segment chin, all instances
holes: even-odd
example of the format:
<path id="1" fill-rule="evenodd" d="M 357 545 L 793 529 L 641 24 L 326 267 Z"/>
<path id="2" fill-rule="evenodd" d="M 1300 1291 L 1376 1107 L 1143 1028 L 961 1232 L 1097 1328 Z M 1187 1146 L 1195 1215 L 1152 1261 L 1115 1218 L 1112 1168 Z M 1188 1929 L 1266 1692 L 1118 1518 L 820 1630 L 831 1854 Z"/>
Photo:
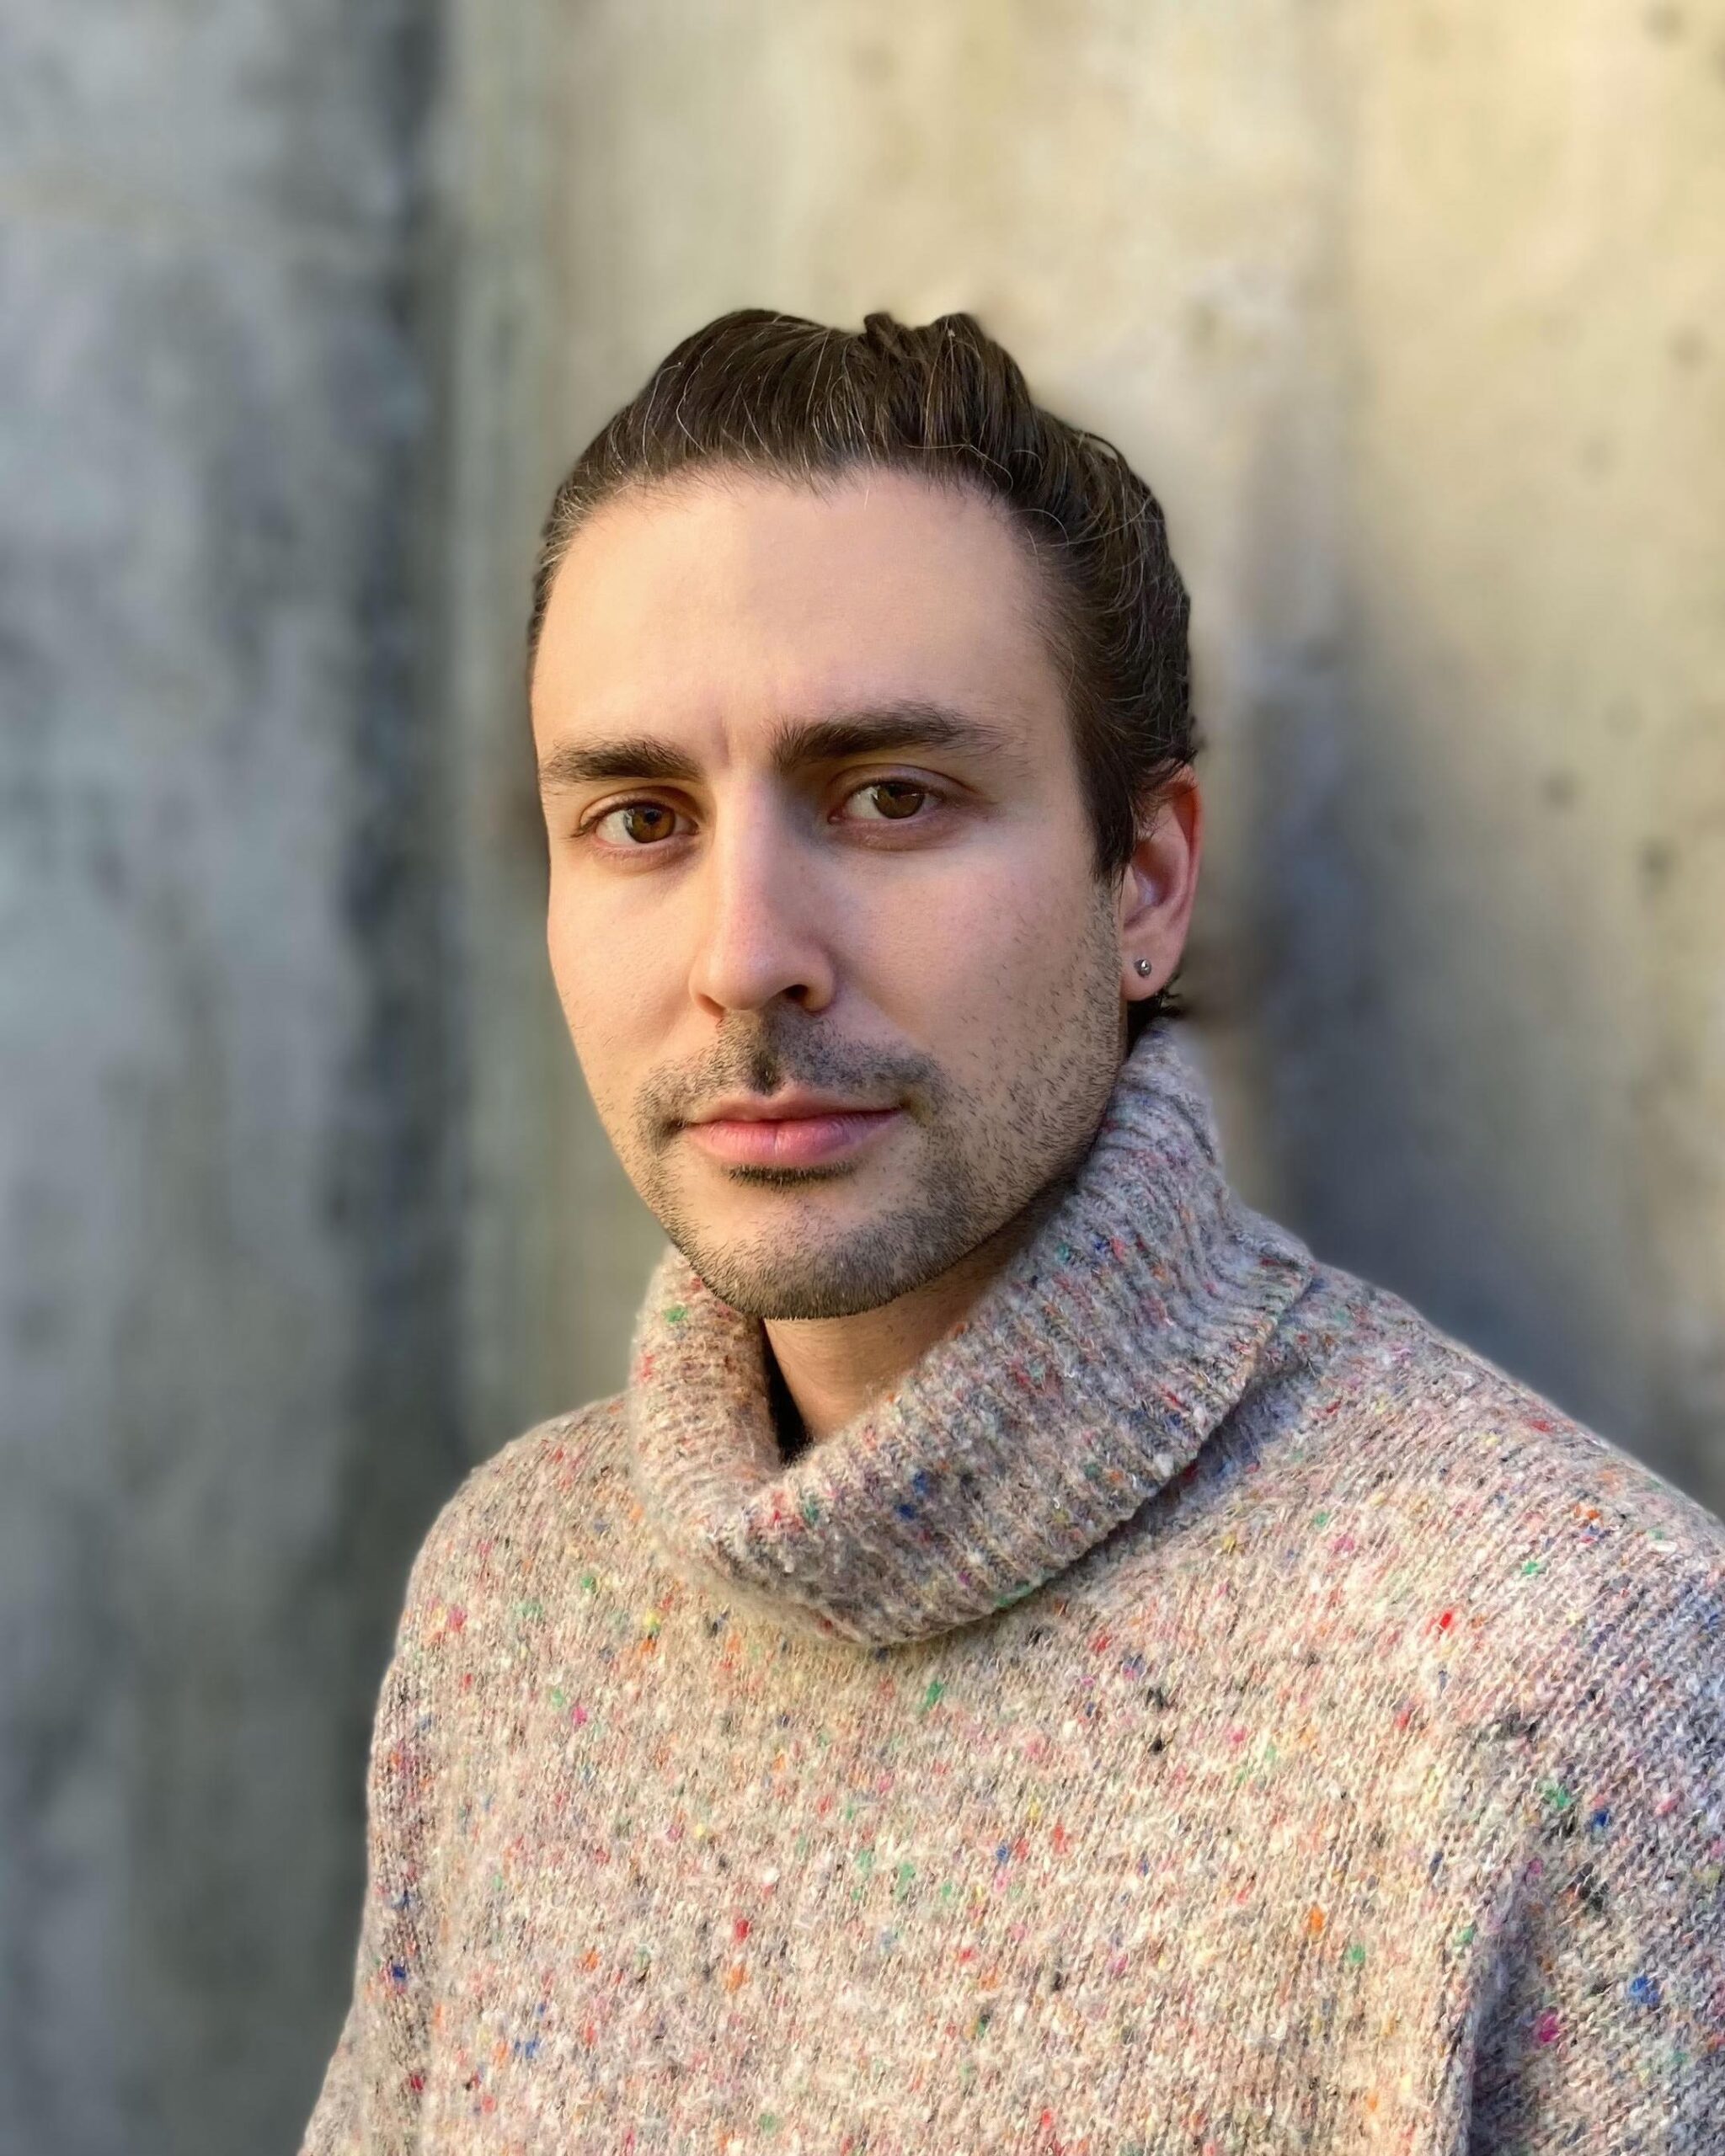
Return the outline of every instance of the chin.
<path id="1" fill-rule="evenodd" d="M 827 1251 L 797 1248 L 794 1235 L 780 1237 L 769 1246 L 742 1240 L 728 1248 L 708 1235 L 674 1241 L 711 1291 L 734 1309 L 766 1321 L 807 1321 L 852 1316 L 884 1306 L 940 1274 L 953 1260 L 944 1251 L 916 1247 L 906 1241 L 902 1227 L 891 1225 L 841 1239 Z"/>

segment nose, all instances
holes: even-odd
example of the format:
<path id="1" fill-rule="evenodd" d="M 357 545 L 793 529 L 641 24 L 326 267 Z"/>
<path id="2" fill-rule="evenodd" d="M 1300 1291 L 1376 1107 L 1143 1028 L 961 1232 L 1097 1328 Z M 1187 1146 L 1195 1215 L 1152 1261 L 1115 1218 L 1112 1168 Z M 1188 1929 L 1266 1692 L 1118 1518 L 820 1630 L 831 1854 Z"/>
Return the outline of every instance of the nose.
<path id="1" fill-rule="evenodd" d="M 691 881 L 690 897 L 696 913 L 690 993 L 716 1012 L 760 1010 L 782 995 L 812 1011 L 823 1007 L 834 994 L 835 972 L 829 939 L 823 930 L 823 893 L 809 846 L 765 788 L 715 808 L 699 872 Z"/>

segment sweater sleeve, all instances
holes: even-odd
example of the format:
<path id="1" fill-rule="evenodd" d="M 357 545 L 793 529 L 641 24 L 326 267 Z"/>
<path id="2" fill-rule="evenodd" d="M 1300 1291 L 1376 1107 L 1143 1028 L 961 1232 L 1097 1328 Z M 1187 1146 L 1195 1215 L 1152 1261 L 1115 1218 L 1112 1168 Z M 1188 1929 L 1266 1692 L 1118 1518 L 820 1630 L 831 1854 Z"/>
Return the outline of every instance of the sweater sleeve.
<path id="1" fill-rule="evenodd" d="M 1672 1609 L 1626 1622 L 1610 1676 L 1595 1674 L 1579 1720 L 1536 1792 L 1520 1923 L 1513 1930 L 1503 1987 L 1482 2027 L 1475 2063 L 1469 2151 L 1485 2156 L 1709 2156 L 1725 2148 L 1725 1694 L 1717 1572 Z"/>
<path id="2" fill-rule="evenodd" d="M 426 1680 L 425 1631 L 439 1615 L 425 1592 L 424 1550 L 413 1567 L 393 1657 L 382 1685 L 371 1741 L 366 1785 L 366 1880 L 350 2002 L 302 2141 L 300 2156 L 406 2156 L 417 2148 L 430 1988 L 430 1957 L 435 1941 L 428 1908 L 428 1866 L 433 1838 L 432 1711 Z"/>

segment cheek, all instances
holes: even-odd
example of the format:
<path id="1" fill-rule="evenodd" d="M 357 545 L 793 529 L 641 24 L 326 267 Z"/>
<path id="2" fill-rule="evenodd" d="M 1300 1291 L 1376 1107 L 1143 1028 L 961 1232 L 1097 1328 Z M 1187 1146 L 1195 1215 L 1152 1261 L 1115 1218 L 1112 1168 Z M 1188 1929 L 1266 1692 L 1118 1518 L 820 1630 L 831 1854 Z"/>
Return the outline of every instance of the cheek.
<path id="1" fill-rule="evenodd" d="M 575 894 L 553 874 L 547 903 L 546 940 L 552 974 L 566 1022 L 580 1044 L 595 1044 L 616 1037 L 624 1027 L 628 1012 L 638 1006 L 645 981 L 645 955 L 626 920 L 607 918 L 593 905 L 590 894 Z"/>
<path id="2" fill-rule="evenodd" d="M 869 910 L 858 947 L 868 947 L 888 975 L 940 1019 L 942 1031 L 997 1033 L 1003 1007 L 1035 1014 L 1032 1024 L 1067 1009 L 1077 983 L 1081 946 L 1092 934 L 1095 898 L 1087 883 L 1023 850 L 990 862 L 985 873 L 973 859 L 937 890 L 923 886 L 906 895 L 907 903 Z"/>

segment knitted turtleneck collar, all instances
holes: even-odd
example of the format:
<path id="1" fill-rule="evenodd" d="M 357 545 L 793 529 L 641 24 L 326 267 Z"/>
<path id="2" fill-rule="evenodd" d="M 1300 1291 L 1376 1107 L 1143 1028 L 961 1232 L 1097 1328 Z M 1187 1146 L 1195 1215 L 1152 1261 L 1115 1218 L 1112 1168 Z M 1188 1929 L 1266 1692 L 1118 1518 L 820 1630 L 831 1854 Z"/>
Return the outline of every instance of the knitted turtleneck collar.
<path id="1" fill-rule="evenodd" d="M 627 1404 L 632 1484 L 650 1531 L 672 1567 L 727 1600 L 796 1630 L 876 1644 L 900 1643 L 946 1630 L 1017 1601 L 1082 1556 L 1183 1469 L 1248 1388 L 1267 1341 L 1313 1272 L 1311 1255 L 1295 1237 L 1242 1204 L 1224 1179 L 1214 1115 L 1202 1078 L 1165 1019 L 1147 1027 L 1122 1065 L 1099 1134 L 1071 1187 L 962 1320 L 932 1345 L 887 1396 L 786 1465 L 778 1449 L 766 1383 L 764 1326 L 714 1296 L 674 1246 L 657 1265 L 636 1326 Z"/>

